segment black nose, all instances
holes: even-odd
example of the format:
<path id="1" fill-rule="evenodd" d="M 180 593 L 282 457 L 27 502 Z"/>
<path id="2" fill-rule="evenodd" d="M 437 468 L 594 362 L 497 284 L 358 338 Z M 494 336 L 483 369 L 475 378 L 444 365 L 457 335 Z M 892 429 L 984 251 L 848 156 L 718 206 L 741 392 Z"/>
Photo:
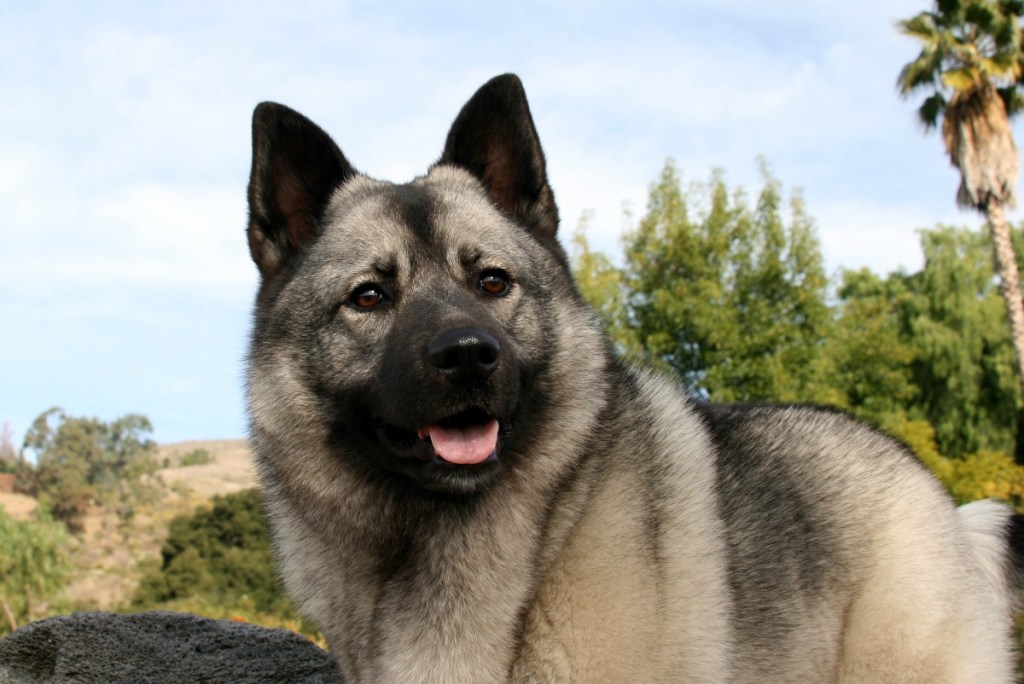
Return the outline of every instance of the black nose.
<path id="1" fill-rule="evenodd" d="M 455 382 L 480 382 L 485 380 L 500 366 L 500 346 L 499 341 L 483 330 L 472 328 L 458 328 L 441 332 L 428 347 L 428 357 L 431 364 L 443 375 Z"/>

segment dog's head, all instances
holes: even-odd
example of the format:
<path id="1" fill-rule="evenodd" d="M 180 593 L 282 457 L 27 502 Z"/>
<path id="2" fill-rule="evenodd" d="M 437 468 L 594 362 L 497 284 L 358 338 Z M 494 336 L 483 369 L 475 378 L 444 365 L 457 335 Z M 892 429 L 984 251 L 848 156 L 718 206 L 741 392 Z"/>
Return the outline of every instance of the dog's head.
<path id="1" fill-rule="evenodd" d="M 423 176 L 402 185 L 373 180 L 357 172 L 330 137 L 307 118 L 279 104 L 259 104 L 253 117 L 253 160 L 249 188 L 248 246 L 261 275 L 250 363 L 250 410 L 254 430 L 287 432 L 290 423 L 320 428 L 339 457 L 371 479 L 399 478 L 436 493 L 473 493 L 493 481 L 525 451 L 532 437 L 520 425 L 538 423 L 550 398 L 548 372 L 553 357 L 565 344 L 555 300 L 577 301 L 564 251 L 557 241 L 558 212 L 546 176 L 545 161 L 520 80 L 511 74 L 488 81 L 465 105 L 449 132 L 440 160 Z"/>

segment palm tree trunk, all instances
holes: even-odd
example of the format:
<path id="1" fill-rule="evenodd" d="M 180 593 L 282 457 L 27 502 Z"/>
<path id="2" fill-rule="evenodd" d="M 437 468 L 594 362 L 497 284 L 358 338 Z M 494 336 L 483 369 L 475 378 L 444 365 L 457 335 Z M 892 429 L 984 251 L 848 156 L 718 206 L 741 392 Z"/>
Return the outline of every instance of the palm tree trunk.
<path id="1" fill-rule="evenodd" d="M 1000 278 L 1001 289 L 1004 299 L 1011 330 L 1011 335 L 1018 362 L 1018 380 L 1022 399 L 1024 399 L 1024 300 L 1021 293 L 1020 278 L 1015 254 L 1011 239 L 1010 225 L 1006 221 L 1003 204 L 996 200 L 990 200 L 985 208 L 992 242 L 995 268 Z"/>

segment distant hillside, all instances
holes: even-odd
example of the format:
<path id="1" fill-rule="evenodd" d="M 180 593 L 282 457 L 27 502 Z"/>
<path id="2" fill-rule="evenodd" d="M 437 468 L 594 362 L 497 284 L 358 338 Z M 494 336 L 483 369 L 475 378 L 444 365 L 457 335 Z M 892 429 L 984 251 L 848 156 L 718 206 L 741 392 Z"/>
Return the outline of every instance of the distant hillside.
<path id="1" fill-rule="evenodd" d="M 170 466 L 157 471 L 156 476 L 175 489 L 182 486 L 190 489 L 193 497 L 207 499 L 215 495 L 232 493 L 256 486 L 256 476 L 251 453 L 245 440 L 214 440 L 210 441 L 189 441 L 160 446 L 157 458 L 158 463 L 169 462 Z M 183 456 L 200 449 L 207 451 L 213 459 L 209 464 L 181 467 L 180 462 Z"/>
<path id="2" fill-rule="evenodd" d="M 137 506 L 128 519 L 97 508 L 85 516 L 83 535 L 71 539 L 69 550 L 74 568 L 66 597 L 75 609 L 114 609 L 129 599 L 141 575 L 140 564 L 157 562 L 171 519 L 192 511 L 216 495 L 225 495 L 256 486 L 255 472 L 250 452 L 245 440 L 190 441 L 159 446 L 157 462 L 169 464 L 151 476 L 163 493 L 157 503 Z M 199 449 L 207 451 L 212 461 L 201 465 L 181 465 L 182 459 Z M 23 508 L 35 509 L 35 500 L 27 496 L 15 501 Z"/>

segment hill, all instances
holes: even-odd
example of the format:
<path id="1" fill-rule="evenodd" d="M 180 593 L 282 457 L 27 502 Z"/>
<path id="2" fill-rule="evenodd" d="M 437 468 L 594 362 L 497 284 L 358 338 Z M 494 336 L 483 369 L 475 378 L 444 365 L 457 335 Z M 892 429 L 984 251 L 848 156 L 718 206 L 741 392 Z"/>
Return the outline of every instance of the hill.
<path id="1" fill-rule="evenodd" d="M 194 498 L 208 499 L 216 495 L 223 495 L 254 487 L 256 483 L 256 475 L 251 453 L 245 440 L 216 440 L 212 441 L 189 441 L 161 446 L 158 455 L 158 462 L 172 464 L 156 472 L 156 476 L 173 489 L 186 488 Z M 204 450 L 210 454 L 212 461 L 206 464 L 187 466 L 181 465 L 181 458 L 198 450 Z"/>
<path id="2" fill-rule="evenodd" d="M 244 440 L 213 440 L 209 441 L 190 441 L 159 446 L 157 461 L 166 465 L 149 477 L 160 493 L 155 503 L 140 505 L 130 512 L 119 514 L 94 508 L 85 517 L 82 536 L 72 539 L 69 550 L 74 570 L 65 597 L 74 609 L 112 609 L 125 602 L 132 594 L 141 573 L 140 568 L 159 559 L 161 545 L 166 537 L 169 523 L 176 516 L 190 512 L 216 495 L 224 495 L 257 486 L 251 453 Z M 197 465 L 186 465 L 182 462 L 198 450 L 204 450 L 209 456 L 209 462 Z M 31 507 L 27 502 L 20 501 L 22 508 Z"/>

